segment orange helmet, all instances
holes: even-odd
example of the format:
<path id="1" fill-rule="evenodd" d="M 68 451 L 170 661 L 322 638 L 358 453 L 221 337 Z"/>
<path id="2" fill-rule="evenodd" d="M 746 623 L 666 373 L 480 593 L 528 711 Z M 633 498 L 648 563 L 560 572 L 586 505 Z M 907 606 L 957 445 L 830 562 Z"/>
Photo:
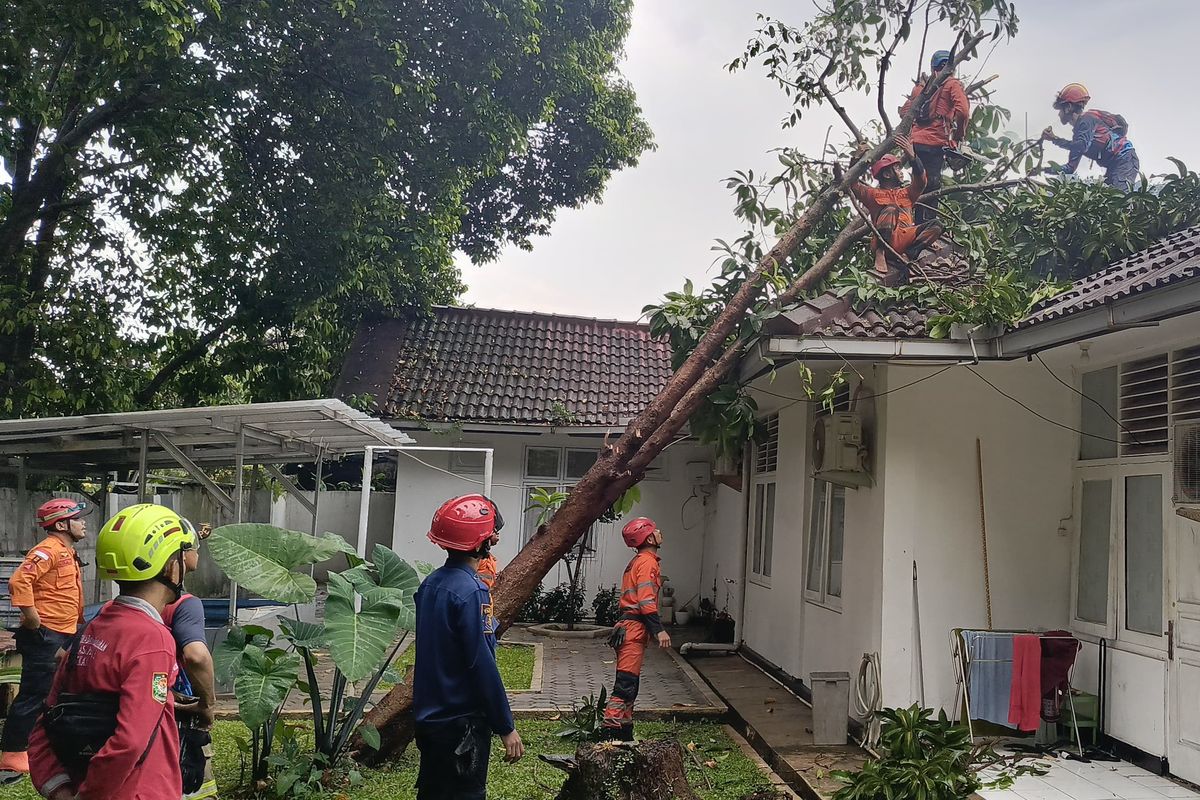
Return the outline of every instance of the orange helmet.
<path id="1" fill-rule="evenodd" d="M 657 526 L 651 519 L 644 517 L 638 517 L 626 524 L 621 532 L 625 544 L 632 548 L 641 547 L 649 537 L 657 531 Z"/>
<path id="2" fill-rule="evenodd" d="M 901 159 L 895 155 L 889 154 L 884 154 L 871 168 L 871 173 L 873 178 L 878 179 L 881 172 L 889 167 L 897 165 L 901 163 Z"/>
<path id="3" fill-rule="evenodd" d="M 1086 105 L 1091 99 L 1088 89 L 1082 83 L 1069 83 L 1056 95 L 1053 105 L 1056 109 L 1066 104 L 1077 104 Z"/>
<path id="4" fill-rule="evenodd" d="M 445 502 L 435 513 L 427 537 L 434 543 L 448 550 L 470 553 L 477 549 L 503 527 L 503 520 L 495 503 L 480 493 L 453 498 Z"/>

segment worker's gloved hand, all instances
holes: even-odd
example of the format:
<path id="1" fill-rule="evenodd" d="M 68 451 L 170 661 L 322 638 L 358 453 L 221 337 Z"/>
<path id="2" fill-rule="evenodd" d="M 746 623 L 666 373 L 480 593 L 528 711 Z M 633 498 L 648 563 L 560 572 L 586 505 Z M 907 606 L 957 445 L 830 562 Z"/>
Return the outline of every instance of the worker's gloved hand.
<path id="1" fill-rule="evenodd" d="M 657 635 L 657 640 L 658 644 L 661 649 L 669 649 L 671 646 L 671 639 L 669 635 L 666 631 L 660 631 Z"/>
<path id="2" fill-rule="evenodd" d="M 505 760 L 509 763 L 514 763 L 522 758 L 525 751 L 523 743 L 518 732 L 515 729 L 502 737 L 502 741 L 505 747 Z"/>
<path id="3" fill-rule="evenodd" d="M 1048 141 L 1053 140 L 1055 137 L 1056 139 L 1052 126 L 1047 126 L 1043 131 L 1040 138 L 1044 141 Z"/>

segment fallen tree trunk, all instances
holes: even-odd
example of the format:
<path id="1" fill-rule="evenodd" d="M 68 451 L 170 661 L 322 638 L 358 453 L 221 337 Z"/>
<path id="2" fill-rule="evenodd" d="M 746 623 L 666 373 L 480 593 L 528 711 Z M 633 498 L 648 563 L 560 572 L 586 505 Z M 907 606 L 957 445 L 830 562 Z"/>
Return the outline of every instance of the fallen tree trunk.
<path id="1" fill-rule="evenodd" d="M 910 132 L 917 107 L 929 99 L 984 37 L 982 33 L 969 39 L 948 68 L 928 82 L 909 113 L 883 141 L 850 166 L 843 176 L 821 190 L 789 229 L 763 257 L 661 392 L 629 425 L 617 441 L 604 447 L 592 469 L 576 484 L 543 533 L 531 539 L 499 574 L 492 592 L 493 612 L 500 624 L 499 635 L 506 631 L 543 579 L 599 517 L 630 487 L 642 478 L 645 469 L 671 441 L 708 395 L 715 391 L 735 364 L 745 342 L 730 340 L 761 293 L 765 277 L 790 258 L 847 191 L 879 157 L 891 149 L 895 136 Z M 381 732 L 381 750 L 398 756 L 406 745 L 392 739 L 411 727 L 397 719 L 410 713 L 411 689 L 397 685 L 363 719 Z M 816 287 L 844 252 L 867 228 L 855 220 L 840 234 L 830 248 L 779 297 L 780 302 L 796 300 L 805 291 Z M 358 761 L 375 762 L 377 757 L 357 734 L 352 747 Z"/>
<path id="2" fill-rule="evenodd" d="M 557 762 L 550 762 L 568 771 L 569 777 L 555 800 L 668 800 L 699 800 L 687 781 L 683 750 L 679 742 L 673 739 L 625 744 L 608 743 L 580 745 L 569 765 Z"/>

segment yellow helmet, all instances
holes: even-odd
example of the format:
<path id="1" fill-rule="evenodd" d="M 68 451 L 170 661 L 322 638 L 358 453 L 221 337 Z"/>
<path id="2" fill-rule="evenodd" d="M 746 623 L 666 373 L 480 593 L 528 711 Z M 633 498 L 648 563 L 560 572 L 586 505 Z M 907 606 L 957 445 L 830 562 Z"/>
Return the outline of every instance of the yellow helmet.
<path id="1" fill-rule="evenodd" d="M 197 535 L 193 524 L 168 507 L 146 503 L 129 506 L 107 521 L 98 535 L 96 546 L 96 557 L 98 568 L 103 576 L 111 580 L 132 582 L 150 580 L 160 575 L 172 557 L 181 551 L 195 548 Z"/>

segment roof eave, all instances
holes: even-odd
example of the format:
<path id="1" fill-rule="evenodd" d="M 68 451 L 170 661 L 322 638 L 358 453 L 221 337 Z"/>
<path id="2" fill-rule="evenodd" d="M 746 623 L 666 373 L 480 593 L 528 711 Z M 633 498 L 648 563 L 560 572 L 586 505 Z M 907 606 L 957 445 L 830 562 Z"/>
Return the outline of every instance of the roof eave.
<path id="1" fill-rule="evenodd" d="M 768 339 L 765 350 L 766 357 L 781 356 L 808 360 L 831 359 L 877 360 L 882 361 L 897 359 L 942 361 L 947 360 L 987 360 L 1000 358 L 1000 351 L 995 340 L 979 341 L 953 341 L 922 338 L 879 338 L 849 337 L 841 338 L 801 336 L 776 336 Z"/>
<path id="2" fill-rule="evenodd" d="M 1200 277 L 1151 289 L 1130 297 L 1012 331 L 1001 338 L 1003 356 L 1011 358 L 1036 353 L 1066 344 L 1138 327 L 1143 327 L 1200 309 Z"/>

